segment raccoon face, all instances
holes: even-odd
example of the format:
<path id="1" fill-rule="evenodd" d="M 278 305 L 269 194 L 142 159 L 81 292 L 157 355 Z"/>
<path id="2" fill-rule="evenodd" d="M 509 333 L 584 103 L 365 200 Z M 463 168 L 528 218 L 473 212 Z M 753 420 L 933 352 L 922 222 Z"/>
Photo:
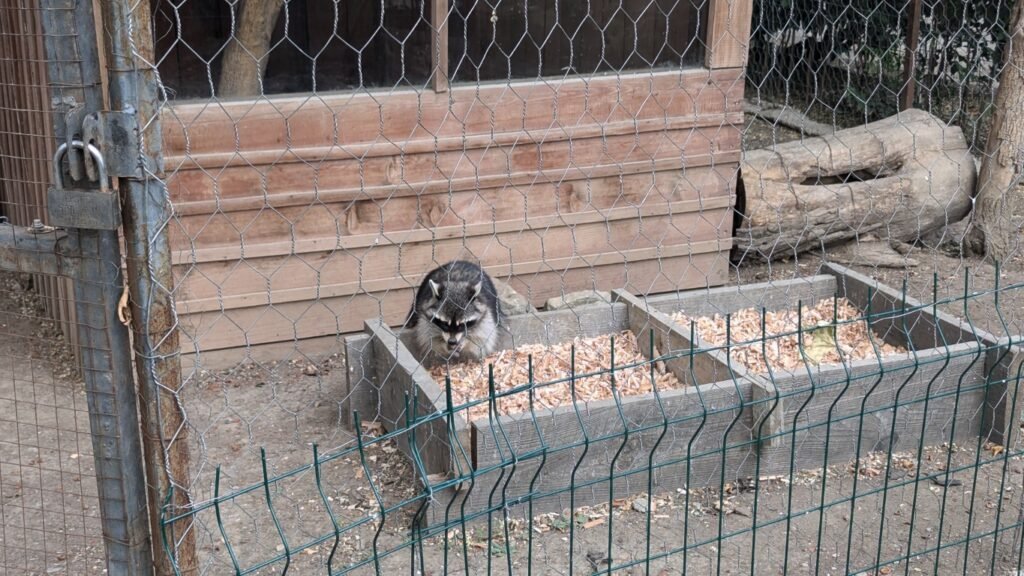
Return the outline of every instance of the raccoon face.
<path id="1" fill-rule="evenodd" d="M 468 333 L 472 331 L 478 322 L 478 319 L 462 319 L 455 321 L 446 321 L 440 317 L 436 316 L 432 319 L 432 323 L 440 330 L 440 337 L 444 342 L 449 352 L 455 352 L 460 350 L 465 343 Z"/>
<path id="2" fill-rule="evenodd" d="M 479 266 L 463 261 L 453 261 L 432 271 L 424 280 L 417 291 L 411 315 L 417 349 L 422 359 L 427 359 L 432 362 L 438 360 L 482 359 L 494 351 L 499 341 L 500 305 L 493 282 Z"/>
<path id="3" fill-rule="evenodd" d="M 477 282 L 469 285 L 453 286 L 449 285 L 447 290 L 443 290 L 440 284 L 432 280 L 428 280 L 436 304 L 428 309 L 428 316 L 431 323 L 439 333 L 434 337 L 444 345 L 448 354 L 460 351 L 465 345 L 468 335 L 472 333 L 477 326 L 482 316 L 482 311 L 478 309 L 476 300 L 482 287 L 482 282 Z M 447 298 L 442 294 L 447 292 Z"/>

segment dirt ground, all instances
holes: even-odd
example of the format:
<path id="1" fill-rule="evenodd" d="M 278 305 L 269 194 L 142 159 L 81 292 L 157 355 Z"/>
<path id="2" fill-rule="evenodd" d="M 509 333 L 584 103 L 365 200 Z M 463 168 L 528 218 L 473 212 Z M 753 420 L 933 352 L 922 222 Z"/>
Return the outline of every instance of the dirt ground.
<path id="1" fill-rule="evenodd" d="M 1020 574 L 1023 470 L 1020 446 L 1000 447 L 975 442 L 952 447 L 937 438 L 919 453 L 867 454 L 858 467 L 847 461 L 794 474 L 725 479 L 724 490 L 699 488 L 646 495 L 642 489 L 616 495 L 613 505 L 527 517 L 523 504 L 512 505 L 464 528 L 455 522 L 447 532 L 415 535 L 409 531 L 421 503 L 413 469 L 392 441 L 376 439 L 375 415 L 364 415 L 363 450 L 343 421 L 346 366 L 340 353 L 310 358 L 299 346 L 290 357 L 276 362 L 245 362 L 231 369 L 189 373 L 181 396 L 188 416 L 195 503 L 201 507 L 193 519 L 173 523 L 176 538 L 186 526 L 198 541 L 202 574 L 233 574 L 236 564 L 253 574 L 321 574 L 329 563 L 334 573 L 377 574 L 388 572 L 431 574 L 529 573 L 570 575 L 609 572 L 620 574 Z M 104 569 L 85 397 L 81 384 L 66 372 L 70 361 L 31 292 L 12 277 L 0 277 L 0 519 L 3 529 L 0 562 L 8 574 L 98 573 Z M 930 302 L 936 273 L 940 300 L 961 297 L 969 274 L 968 291 L 983 293 L 967 303 L 966 314 L 973 324 L 998 335 L 1024 333 L 1024 261 L 1018 258 L 1002 265 L 1000 286 L 1022 286 L 1002 291 L 998 309 L 990 292 L 996 278 L 991 264 L 960 255 L 950 244 L 917 248 L 910 254 L 919 264 L 906 270 L 852 265 L 855 269 L 897 288 L 906 280 L 908 294 Z M 818 271 L 822 258 L 810 253 L 794 261 L 733 267 L 730 283 L 749 283 L 809 276 Z M 745 146 L 761 146 L 795 137 L 794 132 L 762 125 L 746 130 Z M 316 471 L 310 468 L 315 443 L 321 454 L 333 457 Z M 952 300 L 941 308 L 964 319 L 964 302 Z M 215 507 L 212 496 L 245 492 Z"/>

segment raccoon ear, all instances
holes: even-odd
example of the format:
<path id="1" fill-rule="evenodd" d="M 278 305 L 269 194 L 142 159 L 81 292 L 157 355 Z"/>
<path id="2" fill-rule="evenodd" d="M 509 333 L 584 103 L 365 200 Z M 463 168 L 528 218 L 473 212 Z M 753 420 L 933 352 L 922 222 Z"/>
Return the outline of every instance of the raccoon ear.
<path id="1" fill-rule="evenodd" d="M 471 291 L 470 301 L 471 300 L 475 299 L 480 293 L 482 289 L 482 280 L 474 284 L 470 287 Z"/>
<path id="2" fill-rule="evenodd" d="M 428 283 L 431 289 L 433 296 L 437 299 L 441 299 L 441 288 L 440 284 L 431 279 L 428 279 Z"/>

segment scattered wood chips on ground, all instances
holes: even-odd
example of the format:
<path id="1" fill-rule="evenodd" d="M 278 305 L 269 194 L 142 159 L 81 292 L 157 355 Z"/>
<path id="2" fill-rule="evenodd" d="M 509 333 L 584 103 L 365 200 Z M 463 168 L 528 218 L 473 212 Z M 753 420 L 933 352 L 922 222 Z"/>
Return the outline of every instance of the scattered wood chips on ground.
<path id="1" fill-rule="evenodd" d="M 570 383 L 546 384 L 556 380 L 568 379 L 571 374 L 571 347 L 575 345 L 575 371 L 577 375 L 604 371 L 604 374 L 575 379 L 576 400 L 580 402 L 612 399 L 611 376 L 607 372 L 611 366 L 610 334 L 591 338 L 577 338 L 570 342 L 552 346 L 526 345 L 492 354 L 481 363 L 471 362 L 437 366 L 431 369 L 431 374 L 440 387 L 444 388 L 446 371 L 450 376 L 454 403 L 458 405 L 488 397 L 488 365 L 493 364 L 495 388 L 497 393 L 529 384 L 528 357 L 533 357 L 534 407 L 538 411 L 572 404 L 572 393 Z M 620 396 L 633 396 L 652 393 L 650 364 L 614 370 L 616 389 Z M 615 367 L 647 361 L 640 352 L 635 335 L 629 330 L 615 335 Z M 529 394 L 526 390 L 497 399 L 497 412 L 503 415 L 530 411 Z M 676 389 L 684 386 L 677 378 L 658 365 L 655 371 L 655 380 L 659 390 Z M 489 412 L 487 402 L 470 407 L 467 417 L 470 421 L 487 417 Z"/>
<path id="2" fill-rule="evenodd" d="M 886 343 L 877 335 L 870 336 L 866 320 L 855 321 L 864 315 L 844 297 L 835 301 L 837 322 L 852 321 L 833 326 L 833 299 L 829 298 L 802 308 L 804 350 L 801 354 L 798 335 L 777 336 L 781 334 L 797 331 L 798 314 L 794 309 L 766 313 L 763 322 L 768 341 L 762 351 L 762 325 L 761 310 L 749 307 L 732 314 L 729 329 L 731 342 L 755 342 L 748 345 L 733 347 L 730 354 L 733 361 L 745 366 L 752 373 L 767 374 L 766 358 L 772 369 L 796 370 L 805 368 L 805 356 L 810 364 L 832 364 L 907 353 L 906 349 Z M 684 332 L 688 334 L 691 321 L 695 323 L 696 332 L 706 344 L 721 346 L 726 344 L 726 321 L 723 315 L 692 318 L 681 311 L 673 314 L 672 319 L 685 328 Z"/>

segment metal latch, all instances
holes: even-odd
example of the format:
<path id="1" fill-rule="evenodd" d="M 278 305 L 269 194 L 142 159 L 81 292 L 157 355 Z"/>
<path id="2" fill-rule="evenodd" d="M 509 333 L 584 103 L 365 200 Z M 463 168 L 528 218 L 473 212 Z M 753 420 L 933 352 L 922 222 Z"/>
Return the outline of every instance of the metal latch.
<path id="1" fill-rule="evenodd" d="M 98 230 L 117 230 L 121 224 L 121 215 L 118 195 L 110 191 L 105 162 L 100 150 L 94 146 L 78 140 L 72 140 L 71 147 L 85 151 L 96 165 L 100 189 L 64 188 L 62 162 L 68 148 L 68 143 L 62 143 L 56 151 L 53 162 L 54 185 L 47 190 L 47 205 L 50 224 L 57 227 Z"/>
<path id="2" fill-rule="evenodd" d="M 139 151 L 140 147 L 139 133 L 136 114 L 131 107 L 123 111 L 100 111 L 85 115 L 82 121 L 81 138 L 84 142 L 98 144 L 103 150 L 108 175 L 119 178 L 142 178 L 143 174 Z M 155 170 L 150 165 L 148 170 Z"/>

